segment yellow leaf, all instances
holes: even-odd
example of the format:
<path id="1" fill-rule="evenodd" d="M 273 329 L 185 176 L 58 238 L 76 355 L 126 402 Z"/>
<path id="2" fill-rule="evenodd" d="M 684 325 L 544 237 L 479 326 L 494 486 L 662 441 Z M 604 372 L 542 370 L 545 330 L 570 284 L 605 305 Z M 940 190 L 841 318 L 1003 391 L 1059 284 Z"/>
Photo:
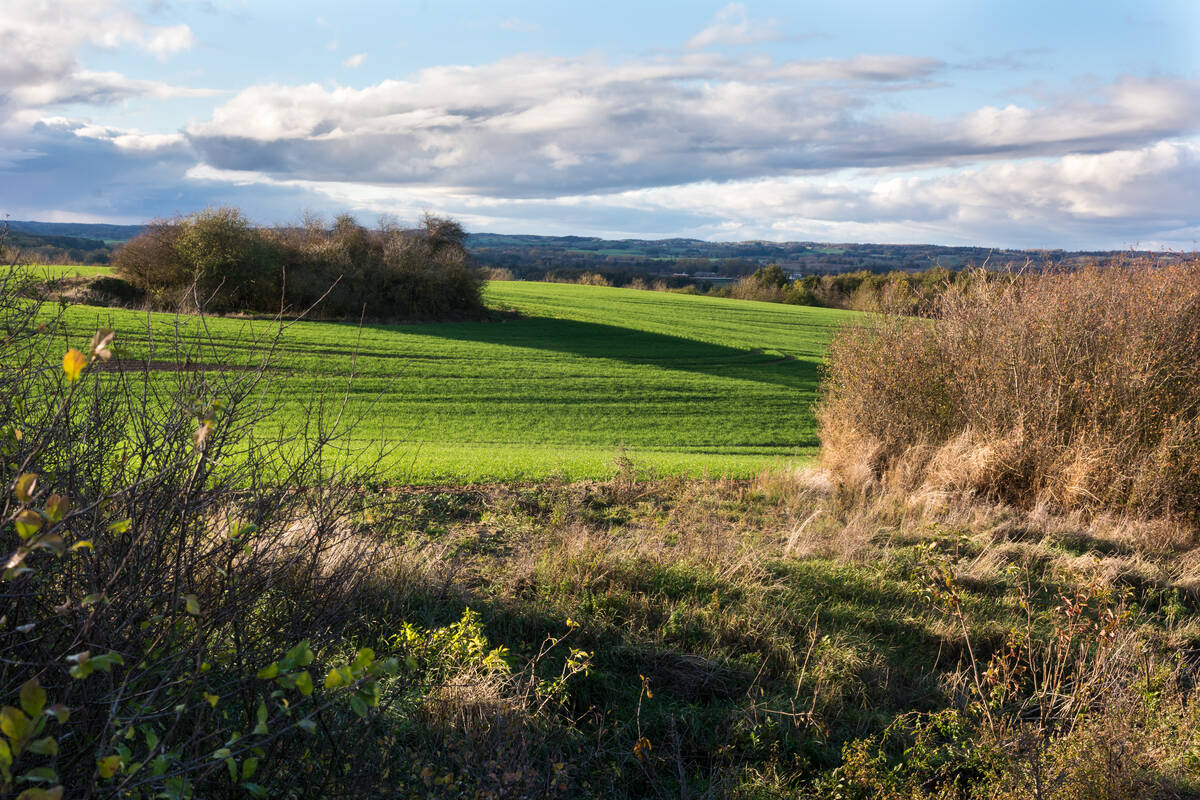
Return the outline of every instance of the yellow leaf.
<path id="1" fill-rule="evenodd" d="M 70 503 L 67 498 L 57 494 L 54 494 L 45 500 L 44 510 L 50 521 L 56 523 L 62 520 L 70 510 Z"/>
<path id="2" fill-rule="evenodd" d="M 197 596 L 194 594 L 185 594 L 183 597 L 185 604 L 187 613 L 196 616 L 200 615 L 201 609 Z"/>
<path id="3" fill-rule="evenodd" d="M 23 539 L 28 539 L 40 530 L 43 525 L 43 519 L 38 513 L 30 509 L 26 509 L 17 514 L 14 520 L 14 525 L 19 536 Z"/>
<path id="4" fill-rule="evenodd" d="M 343 680 L 337 669 L 333 668 L 329 672 L 325 678 L 324 685 L 326 689 L 332 689 L 343 685 Z"/>
<path id="5" fill-rule="evenodd" d="M 97 762 L 97 767 L 100 777 L 104 779 L 112 778 L 121 767 L 121 757 L 118 755 L 111 755 L 102 759 Z"/>
<path id="6" fill-rule="evenodd" d="M 28 503 L 32 501 L 36 489 L 37 477 L 37 473 L 23 473 L 16 479 L 14 492 L 18 500 L 22 503 Z"/>
<path id="7" fill-rule="evenodd" d="M 87 358 L 78 350 L 71 348 L 66 353 L 63 358 L 62 365 L 68 381 L 73 382 L 77 381 L 80 377 L 83 370 L 87 365 Z"/>
<path id="8" fill-rule="evenodd" d="M 219 701 L 219 695 L 214 694 L 210 693 L 204 693 L 204 697 L 210 705 L 210 706 L 215 707 Z"/>

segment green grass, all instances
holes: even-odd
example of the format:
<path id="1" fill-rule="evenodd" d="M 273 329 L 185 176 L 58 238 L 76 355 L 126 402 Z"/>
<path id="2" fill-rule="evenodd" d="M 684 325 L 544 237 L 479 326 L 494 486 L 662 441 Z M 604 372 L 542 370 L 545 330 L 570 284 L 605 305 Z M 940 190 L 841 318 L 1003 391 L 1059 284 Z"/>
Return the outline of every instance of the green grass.
<path id="1" fill-rule="evenodd" d="M 113 274 L 112 268 L 105 266 L 79 265 L 57 265 L 34 264 L 30 265 L 22 265 L 21 268 L 46 279 L 68 277 L 96 277 L 109 276 Z"/>
<path id="2" fill-rule="evenodd" d="M 302 322 L 285 331 L 272 386 L 281 402 L 280 419 L 298 428 L 314 398 L 336 403 L 346 398 L 346 418 L 358 420 L 349 445 L 362 458 L 378 460 L 392 479 L 417 483 L 596 478 L 611 475 L 622 449 L 638 468 L 659 473 L 745 476 L 810 455 L 817 445 L 811 409 L 826 343 L 849 312 L 664 293 L 559 284 L 504 282 L 490 285 L 485 295 L 489 306 L 521 312 L 522 317 L 501 322 L 466 322 L 400 326 Z M 185 341 L 197 337 L 196 319 L 82 306 L 67 310 L 68 329 L 81 340 L 99 326 L 114 328 L 130 355 L 146 356 L 148 324 L 159 342 L 179 324 Z M 207 320 L 208 332 L 192 357 L 202 363 L 254 364 L 260 356 L 250 339 L 270 334 L 272 323 L 218 317 Z M 170 380 L 170 373 L 155 373 L 153 380 Z"/>

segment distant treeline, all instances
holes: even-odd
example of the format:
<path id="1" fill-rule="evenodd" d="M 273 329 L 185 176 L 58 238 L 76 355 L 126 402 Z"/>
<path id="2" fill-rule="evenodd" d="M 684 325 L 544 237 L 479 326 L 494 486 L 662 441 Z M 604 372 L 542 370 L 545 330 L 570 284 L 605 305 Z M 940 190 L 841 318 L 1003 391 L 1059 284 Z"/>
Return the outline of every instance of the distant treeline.
<path id="1" fill-rule="evenodd" d="M 558 271 L 547 274 L 546 281 L 603 286 L 623 286 L 627 288 L 791 304 L 866 311 L 883 311 L 908 315 L 923 315 L 949 287 L 961 286 L 1002 273 L 975 268 L 953 270 L 938 266 L 917 272 L 894 271 L 884 274 L 866 271 L 829 275 L 815 275 L 792 279 L 776 264 L 770 264 L 732 283 L 702 287 L 680 278 L 646 280 L 638 275 L 623 285 L 598 272 L 584 272 L 568 275 Z M 510 272 L 493 270 L 488 273 L 492 280 L 514 279 Z"/>
<path id="2" fill-rule="evenodd" d="M 791 280 L 778 265 L 769 265 L 727 287 L 712 289 L 709 294 L 744 299 L 875 312 L 880 311 L 910 315 L 924 314 L 947 289 L 983 279 L 996 273 L 977 268 L 949 269 L 939 266 L 916 272 L 894 271 L 884 274 L 864 270 L 834 275 L 813 275 Z"/>
<path id="3" fill-rule="evenodd" d="M 222 208 L 152 223 L 115 253 L 113 261 L 116 274 L 144 294 L 149 307 L 165 309 L 203 309 L 215 312 L 239 311 L 296 313 L 312 308 L 319 316 L 383 319 L 442 318 L 481 312 L 481 275 L 464 248 L 465 232 L 457 222 L 427 215 L 419 229 L 407 230 L 385 224 L 370 230 L 344 214 L 329 225 L 314 219 L 299 225 L 266 229 L 253 227 L 238 209 Z"/>
<path id="4" fill-rule="evenodd" d="M 614 286 L 629 286 L 636 280 L 664 280 L 670 285 L 696 284 L 701 291 L 721 283 L 751 275 L 764 266 L 775 263 L 789 276 L 831 275 L 857 273 L 921 272 L 938 266 L 954 271 L 987 263 L 994 267 L 1019 266 L 1028 263 L 1071 267 L 1106 260 L 1118 254 L 1109 251 L 1017 250 L 980 247 L 802 242 L 709 242 L 691 239 L 641 240 L 607 240 L 585 237 L 508 236 L 494 234 L 473 234 L 466 244 L 481 265 L 510 273 L 515 279 L 577 282 L 583 275 L 598 274 Z"/>

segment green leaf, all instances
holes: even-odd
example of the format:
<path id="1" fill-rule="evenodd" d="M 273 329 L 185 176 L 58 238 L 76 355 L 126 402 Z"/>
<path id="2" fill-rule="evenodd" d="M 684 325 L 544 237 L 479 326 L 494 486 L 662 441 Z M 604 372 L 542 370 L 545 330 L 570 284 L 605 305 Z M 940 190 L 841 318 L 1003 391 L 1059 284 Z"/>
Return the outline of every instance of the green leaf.
<path id="1" fill-rule="evenodd" d="M 267 720 L 268 714 L 265 702 L 260 701 L 256 713 L 257 724 L 251 733 L 258 735 L 264 735 L 268 734 Z"/>
<path id="2" fill-rule="evenodd" d="M 48 767 L 38 767 L 28 771 L 21 776 L 23 780 L 33 782 L 58 783 L 58 775 L 54 770 Z"/>
<path id="3" fill-rule="evenodd" d="M 22 540 L 27 540 L 40 530 L 43 524 L 43 520 L 40 514 L 30 509 L 25 509 L 18 514 L 14 519 L 14 525 L 19 536 Z"/>
<path id="4" fill-rule="evenodd" d="M 268 793 L 266 789 L 260 785 L 250 782 L 245 782 L 240 785 L 252 795 L 256 797 L 266 797 Z"/>
<path id="5" fill-rule="evenodd" d="M 25 683 L 19 690 L 19 699 L 21 707 L 26 714 L 32 718 L 39 716 L 45 707 L 46 699 L 46 693 L 40 685 L 38 678 L 34 677 Z"/>
<path id="6" fill-rule="evenodd" d="M 26 789 L 17 796 L 17 800 L 61 800 L 63 793 L 63 786 L 56 786 L 48 789 L 34 788 Z"/>
<path id="7" fill-rule="evenodd" d="M 213 752 L 211 756 L 212 759 L 219 760 L 227 758 L 231 755 L 231 750 L 225 746 Z"/>
<path id="8" fill-rule="evenodd" d="M 259 762 L 259 759 L 255 757 L 249 757 L 243 762 L 241 771 L 243 780 L 248 780 L 253 777 L 257 770 Z"/>
<path id="9" fill-rule="evenodd" d="M 113 652 L 109 653 L 92 657 L 90 660 L 91 665 L 95 668 L 106 672 L 110 670 L 113 665 L 124 665 L 123 657 L 119 653 Z"/>
<path id="10" fill-rule="evenodd" d="M 277 662 L 273 662 L 269 665 L 257 671 L 257 678 L 267 680 L 273 679 L 278 675 L 279 669 Z"/>
<path id="11" fill-rule="evenodd" d="M 58 742 L 52 737 L 46 737 L 30 742 L 29 751 L 40 755 L 53 756 L 58 754 Z"/>
<path id="12" fill-rule="evenodd" d="M 4 706 L 0 711 L 0 731 L 14 742 L 20 740 L 27 732 L 30 720 L 21 710 L 10 706 Z"/>
<path id="13" fill-rule="evenodd" d="M 104 593 L 93 593 L 85 596 L 80 603 L 81 607 L 87 607 L 103 600 L 104 598 Z"/>
<path id="14" fill-rule="evenodd" d="M 313 720 L 307 718 L 298 721 L 296 725 L 307 733 L 312 734 L 316 732 L 317 726 Z"/>
<path id="15" fill-rule="evenodd" d="M 333 689 L 345 685 L 345 681 L 341 675 L 339 668 L 335 668 L 331 668 L 324 681 L 324 687 L 327 689 Z"/>
<path id="16" fill-rule="evenodd" d="M 314 658 L 313 652 L 310 649 L 308 640 L 303 640 L 289 651 L 284 658 L 301 667 L 305 667 L 311 664 Z"/>
<path id="17" fill-rule="evenodd" d="M 125 519 L 112 522 L 107 527 L 108 532 L 114 534 L 122 534 L 128 531 L 131 526 L 131 519 Z"/>
<path id="18" fill-rule="evenodd" d="M 295 684 L 297 688 L 303 696 L 308 696 L 312 694 L 314 688 L 311 676 L 309 672 L 306 670 L 295 676 Z"/>
<path id="19" fill-rule="evenodd" d="M 359 667 L 365 668 L 372 664 L 375 660 L 375 652 L 370 647 L 364 647 L 357 652 L 354 664 Z"/>
<path id="20" fill-rule="evenodd" d="M 365 718 L 368 712 L 368 707 L 366 702 L 356 694 L 350 697 L 350 705 L 354 712 L 359 716 Z"/>
<path id="21" fill-rule="evenodd" d="M 185 594 L 183 597 L 187 613 L 198 617 L 201 613 L 201 608 L 197 596 L 194 594 Z"/>
<path id="22" fill-rule="evenodd" d="M 7 771 L 6 770 L 13 764 L 13 758 L 10 746 L 5 739 L 0 738 L 0 769 Z"/>

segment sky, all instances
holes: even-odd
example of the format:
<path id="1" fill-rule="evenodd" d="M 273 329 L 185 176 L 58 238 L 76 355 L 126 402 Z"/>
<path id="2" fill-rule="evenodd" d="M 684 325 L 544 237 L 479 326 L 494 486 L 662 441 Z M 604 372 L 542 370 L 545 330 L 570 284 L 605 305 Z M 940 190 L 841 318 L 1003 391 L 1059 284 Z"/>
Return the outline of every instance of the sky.
<path id="1" fill-rule="evenodd" d="M 236 206 L 261 225 L 348 212 L 367 224 L 384 217 L 411 222 L 424 212 L 456 217 L 469 231 L 634 238 L 919 243 L 1070 249 L 1155 248 L 1194 251 L 1200 239 L 1200 3 L 1195 0 L 1004 0 L 660 2 L 653 0 L 469 2 L 462 0 L 315 3 L 268 0 L 0 0 L 0 214 L 18 220 L 137 223 L 214 206 Z"/>

